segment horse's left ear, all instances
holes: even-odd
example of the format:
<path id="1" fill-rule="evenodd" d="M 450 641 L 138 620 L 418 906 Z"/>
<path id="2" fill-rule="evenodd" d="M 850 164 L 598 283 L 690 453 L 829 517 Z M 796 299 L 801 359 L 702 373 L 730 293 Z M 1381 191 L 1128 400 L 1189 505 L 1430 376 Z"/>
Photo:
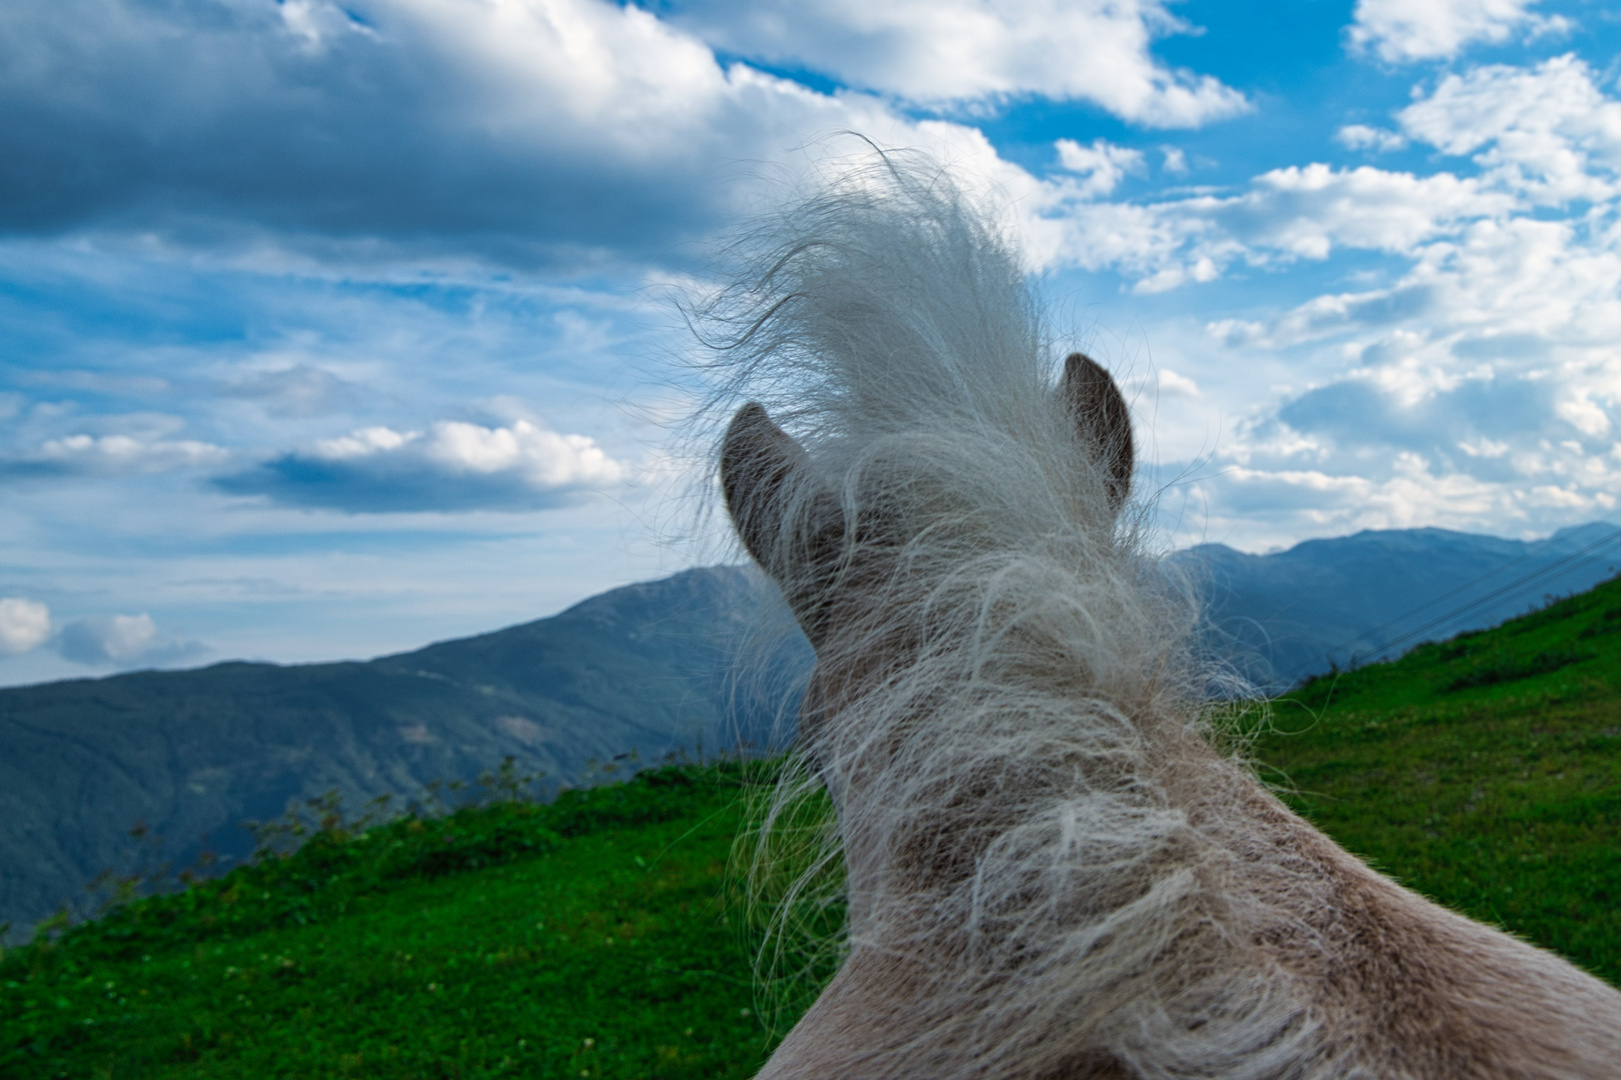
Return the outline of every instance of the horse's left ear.
<path id="1" fill-rule="evenodd" d="M 721 447 L 720 474 L 727 507 L 741 541 L 763 570 L 777 582 L 813 644 L 819 641 L 821 614 L 827 586 L 834 574 L 844 532 L 844 518 L 835 494 L 815 480 L 808 456 L 799 444 L 773 422 L 764 408 L 755 402 L 742 407 L 729 425 Z"/>
<path id="2" fill-rule="evenodd" d="M 763 406 L 752 402 L 740 409 L 729 425 L 722 444 L 720 467 L 722 487 L 730 516 L 744 546 L 764 570 L 776 577 L 782 571 L 778 564 L 786 553 L 778 550 L 791 489 L 807 465 L 807 456 L 798 443 L 772 421 Z"/>
<path id="3" fill-rule="evenodd" d="M 1076 352 L 1067 357 L 1059 390 L 1078 427 L 1083 440 L 1095 446 L 1105 473 L 1105 480 L 1112 509 L 1118 512 L 1129 494 L 1134 466 L 1134 449 L 1129 409 L 1116 383 L 1105 369 L 1083 354 Z"/>

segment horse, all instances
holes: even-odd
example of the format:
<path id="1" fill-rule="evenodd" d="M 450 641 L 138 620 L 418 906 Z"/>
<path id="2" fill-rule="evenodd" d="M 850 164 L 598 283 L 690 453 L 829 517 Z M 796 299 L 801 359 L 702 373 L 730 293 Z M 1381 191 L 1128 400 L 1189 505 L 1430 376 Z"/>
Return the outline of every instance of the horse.
<path id="1" fill-rule="evenodd" d="M 1551 953 L 1443 908 L 1375 871 L 1290 810 L 1221 737 L 1212 717 L 1211 669 L 1196 650 L 1197 602 L 1149 547 L 1142 501 L 1132 493 L 1135 454 L 1130 407 L 1110 373 L 1082 353 L 1069 354 L 1056 381 L 1045 315 L 1014 242 L 993 214 L 929 159 L 890 152 L 811 191 L 734 242 L 732 279 L 698 311 L 724 417 L 735 410 L 715 453 L 724 503 L 741 544 L 779 590 L 817 656 L 798 714 L 799 780 L 783 780 L 779 805 L 823 785 L 836 814 L 829 857 L 842 858 L 848 929 L 843 965 L 757 1074 L 764 1080 L 899 1078 L 1589 1078 L 1621 1076 L 1621 993 Z"/>

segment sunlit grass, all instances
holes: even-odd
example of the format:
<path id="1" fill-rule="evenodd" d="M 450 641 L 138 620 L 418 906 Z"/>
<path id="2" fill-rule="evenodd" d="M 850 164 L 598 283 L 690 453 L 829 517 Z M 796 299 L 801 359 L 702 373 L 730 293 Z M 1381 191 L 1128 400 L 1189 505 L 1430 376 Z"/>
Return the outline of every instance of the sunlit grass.
<path id="1" fill-rule="evenodd" d="M 1419 648 L 1396 662 L 1315 680 L 1276 704 L 1273 727 L 1253 748 L 1298 808 L 1343 844 L 1418 891 L 1479 919 L 1502 925 L 1573 960 L 1613 982 L 1621 983 L 1621 679 L 1621 583 L 1613 582 L 1498 628 Z"/>
<path id="2" fill-rule="evenodd" d="M 824 864 L 802 893 L 792 887 L 818 856 L 829 805 L 814 788 L 784 805 L 774 828 L 762 832 L 762 788 L 781 763 L 758 763 L 749 777 L 739 765 L 661 769 L 625 784 L 572 793 L 549 808 L 512 800 L 439 818 L 404 818 L 359 835 L 331 816 L 298 850 L 170 896 L 149 899 L 0 959 L 0 1077 L 748 1077 L 838 961 L 839 866 Z M 1221 720 L 1220 737 L 1254 756 L 1291 802 L 1348 847 L 1427 895 L 1557 950 L 1612 981 L 1621 981 L 1621 584 L 1614 583 L 1498 629 L 1424 647 L 1397 662 L 1316 680 L 1273 705 L 1269 723 L 1253 708 Z M 735 865 L 757 861 L 752 890 Z"/>
<path id="3" fill-rule="evenodd" d="M 750 959 L 736 923 L 721 904 L 731 843 L 739 828 L 740 790 L 736 768 L 665 771 L 684 782 L 652 787 L 649 780 L 592 792 L 560 810 L 510 802 L 460 815 L 463 849 L 504 829 L 510 841 L 537 836 L 539 851 L 485 852 L 497 865 L 393 881 L 368 876 L 376 866 L 352 859 L 321 883 L 326 866 L 286 866 L 310 871 L 317 888 L 282 872 L 282 891 L 307 894 L 307 906 L 278 905 L 273 887 L 253 891 L 251 869 L 194 890 L 190 909 L 165 919 L 185 898 L 169 897 L 133 906 L 142 917 L 80 928 L 55 945 L 17 950 L 0 965 L 0 1076 L 477 1077 L 489 1076 L 720 1077 L 749 1075 L 763 1060 L 769 1038 L 755 1018 Z M 433 835 L 444 823 L 410 820 L 345 845 L 365 849 Z M 615 813 L 612 797 L 629 790 L 629 813 Z"/>

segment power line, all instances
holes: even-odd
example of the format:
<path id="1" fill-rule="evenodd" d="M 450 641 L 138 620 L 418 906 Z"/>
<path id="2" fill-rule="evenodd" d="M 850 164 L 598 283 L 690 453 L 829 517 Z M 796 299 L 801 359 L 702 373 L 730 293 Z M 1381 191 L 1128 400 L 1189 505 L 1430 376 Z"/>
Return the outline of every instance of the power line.
<path id="1" fill-rule="evenodd" d="M 1331 658 L 1333 654 L 1360 641 L 1370 638 L 1389 628 L 1401 623 L 1423 611 L 1472 588 L 1482 582 L 1534 557 L 1534 553 L 1526 552 L 1475 577 L 1436 597 L 1373 628 L 1363 631 L 1330 648 L 1325 654 L 1325 658 Z M 1309 659 L 1297 665 L 1290 673 L 1290 678 L 1315 662 Z"/>
<path id="2" fill-rule="evenodd" d="M 1530 573 L 1476 600 L 1461 606 L 1414 630 L 1401 635 L 1380 647 L 1381 652 L 1395 648 L 1437 626 L 1452 620 L 1473 608 L 1489 603 L 1498 597 L 1518 591 L 1526 584 L 1536 579 L 1554 574 L 1574 561 L 1587 561 L 1589 552 L 1621 538 L 1620 530 L 1574 553 Z"/>
<path id="3" fill-rule="evenodd" d="M 1621 529 L 1583 548 L 1518 578 L 1481 597 L 1452 609 L 1427 623 L 1378 646 L 1375 654 L 1389 651 L 1436 627 L 1459 618 L 1466 612 L 1520 589 L 1532 581 L 1557 572 L 1574 561 L 1587 559 L 1592 551 L 1621 539 Z M 1363 632 L 1329 649 L 1323 658 L 1332 660 L 1333 654 L 1360 641 L 1370 639 L 1382 631 L 1399 624 L 1444 600 L 1449 599 L 1533 557 L 1532 553 L 1525 553 L 1374 628 Z M 1308 661 L 1296 666 L 1287 677 L 1292 679 L 1313 662 Z"/>

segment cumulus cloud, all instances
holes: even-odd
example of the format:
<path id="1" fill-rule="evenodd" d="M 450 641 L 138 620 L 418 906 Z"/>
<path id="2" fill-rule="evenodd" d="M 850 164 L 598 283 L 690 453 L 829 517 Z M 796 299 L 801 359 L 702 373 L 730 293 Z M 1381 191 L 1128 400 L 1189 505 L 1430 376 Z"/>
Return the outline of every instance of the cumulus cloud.
<path id="1" fill-rule="evenodd" d="M 230 458 L 230 452 L 219 446 L 195 440 L 172 440 L 135 435 L 116 434 L 100 436 L 77 434 L 45 441 L 33 451 L 0 458 L 0 477 L 61 476 L 89 475 L 112 476 L 162 473 L 190 468 L 216 467 Z"/>
<path id="2" fill-rule="evenodd" d="M 1405 133 L 1450 155 L 1469 155 L 1479 174 L 1470 178 L 1443 171 L 1424 178 L 1362 169 L 1361 198 L 1341 200 L 1305 232 L 1306 246 L 1361 242 L 1411 259 L 1410 270 L 1392 285 L 1367 291 L 1319 296 L 1263 323 L 1229 321 L 1211 329 L 1221 338 L 1282 347 L 1329 335 L 1386 327 L 1423 316 L 1423 339 L 1451 336 L 1451 355 L 1463 361 L 1547 359 L 1559 342 L 1584 347 L 1611 341 L 1618 330 L 1616 302 L 1621 241 L 1606 218 L 1621 196 L 1621 103 L 1599 90 L 1587 66 L 1567 55 L 1527 69 L 1495 65 L 1442 79 L 1436 88 L 1397 115 Z M 1241 235 L 1247 243 L 1296 235 L 1295 225 L 1275 217 L 1259 230 Z M 1360 237 L 1333 224 L 1355 206 L 1376 210 Z M 1579 199 L 1594 207 L 1561 217 L 1538 211 Z M 1302 180 L 1314 172 L 1319 190 L 1332 188 L 1326 168 L 1315 165 L 1289 179 Z M 1205 210 L 1173 204 L 1153 209 L 1168 216 Z"/>
<path id="3" fill-rule="evenodd" d="M 64 626 L 54 642 L 58 651 L 65 659 L 92 666 L 169 665 L 199 658 L 208 651 L 196 642 L 161 637 L 156 624 L 148 613 L 135 615 L 93 615 L 71 621 Z"/>
<path id="4" fill-rule="evenodd" d="M 1131 207 L 1161 247 L 1132 265 L 1140 288 L 1153 285 L 1155 272 L 1179 285 L 1202 256 L 1218 275 L 1233 266 L 1270 266 L 1354 247 L 1386 254 L 1377 272 L 1340 276 L 1340 288 L 1307 297 L 1273 313 L 1211 320 L 1206 331 L 1230 362 L 1273 362 L 1287 383 L 1228 428 L 1209 474 L 1195 485 L 1201 518 L 1213 532 L 1276 539 L 1416 524 L 1530 534 L 1611 515 L 1621 506 L 1621 247 L 1621 103 L 1580 59 L 1566 56 L 1520 67 L 1490 64 L 1442 77 L 1395 116 L 1402 137 L 1456 159 L 1429 175 L 1311 167 L 1265 173 L 1240 194 L 1203 196 Z"/>
<path id="5" fill-rule="evenodd" d="M 1621 103 L 1603 94 L 1586 64 L 1574 55 L 1564 55 L 1530 69 L 1496 64 L 1445 77 L 1434 92 L 1398 113 L 1399 124 L 1408 135 L 1452 155 L 1472 154 L 1488 180 L 1543 204 L 1559 204 L 1575 199 L 1601 200 L 1615 196 L 1621 168 Z"/>
<path id="6" fill-rule="evenodd" d="M 1398 133 L 1360 124 L 1353 124 L 1340 127 L 1335 136 L 1336 141 L 1350 150 L 1372 150 L 1376 152 L 1388 152 L 1403 149 L 1407 144 L 1407 140 Z"/>
<path id="7" fill-rule="evenodd" d="M 7 116 L 9 152 L 0 168 L 0 225 L 18 233 L 80 226 L 160 228 L 173 237 L 220 241 L 222 231 L 252 227 L 319 251 L 321 241 L 378 242 L 427 251 L 475 251 L 506 259 L 580 258 L 617 243 L 635 248 L 649 229 L 664 243 L 717 208 L 695 181 L 712 164 L 719 137 L 738 135 L 746 145 L 764 134 L 748 119 L 774 96 L 793 97 L 746 71 L 723 71 L 706 48 L 638 9 L 589 0 L 471 6 L 446 0 L 363 0 L 346 8 L 323 0 L 287 4 L 149 5 L 107 0 L 63 0 L 59 3 L 7 5 L 0 13 L 0 39 L 26 43 L 26 62 L 11 63 L 0 77 L 0 108 Z"/>
<path id="8" fill-rule="evenodd" d="M 1513 446 L 1534 447 L 1543 442 L 1568 438 L 1572 432 L 1556 419 L 1556 387 L 1548 380 L 1486 375 L 1434 381 L 1440 383 L 1412 394 L 1407 379 L 1378 379 L 1374 377 L 1350 377 L 1309 391 L 1286 402 L 1276 413 L 1277 419 L 1317 441 L 1322 448 L 1361 451 L 1376 447 L 1408 452 L 1450 470 L 1478 472 L 1486 462 L 1504 462 Z M 1494 479 L 1504 478 L 1503 468 L 1488 468 Z"/>
<path id="9" fill-rule="evenodd" d="M 437 421 L 425 431 L 400 431 L 384 426 L 368 427 L 338 438 L 319 441 L 310 448 L 276 457 L 250 470 L 215 479 L 218 488 L 236 494 L 264 496 L 279 503 L 356 512 L 462 511 L 478 509 L 531 510 L 557 506 L 586 490 L 618 486 L 628 477 L 628 466 L 612 458 L 586 435 L 556 433 L 521 419 L 504 426 L 488 427 L 461 421 Z"/>
<path id="10" fill-rule="evenodd" d="M 1237 193 L 1204 193 L 1150 202 L 1099 201 L 1139 159 L 1120 157 L 1101 139 L 1090 148 L 1071 143 L 1059 149 L 1083 180 L 1050 183 L 1035 193 L 1062 239 L 1052 245 L 1054 261 L 1127 274 L 1144 293 L 1214 280 L 1232 266 L 1267 267 L 1301 259 L 1324 260 L 1340 248 L 1411 257 L 1430 267 L 1458 258 L 1461 248 L 1507 232 L 1525 237 L 1590 235 L 1596 246 L 1580 245 L 1567 253 L 1581 262 L 1580 250 L 1611 249 L 1598 219 L 1536 220 L 1528 211 L 1580 202 L 1607 204 L 1621 196 L 1621 102 L 1601 90 L 1590 67 L 1570 54 L 1526 68 L 1493 64 L 1446 76 L 1396 115 L 1399 133 L 1355 124 L 1340 128 L 1336 139 L 1352 149 L 1391 150 L 1416 142 L 1468 161 L 1470 168 L 1421 174 L 1363 166 L 1345 170 L 1321 163 L 1277 168 L 1255 176 Z M 1346 317 L 1384 318 L 1429 296 L 1436 273 L 1418 274 L 1399 287 L 1352 297 L 1323 296 L 1279 319 L 1273 340 L 1298 339 Z"/>
<path id="11" fill-rule="evenodd" d="M 1081 198 L 1109 195 L 1128 174 L 1140 175 L 1145 171 L 1144 158 L 1140 151 L 1112 144 L 1099 137 L 1086 147 L 1071 139 L 1060 139 L 1055 143 L 1062 168 L 1082 178 L 1076 189 Z"/>
<path id="12" fill-rule="evenodd" d="M 298 252 L 318 258 L 473 261 L 589 273 L 613 260 L 676 262 L 753 197 L 752 175 L 787 176 L 783 151 L 845 128 L 934 152 L 1017 215 L 1035 263 L 1117 273 L 1141 293 L 1267 273 L 1351 251 L 1370 254 L 1222 294 L 1237 297 L 1199 346 L 1236 370 L 1267 364 L 1270 398 L 1224 428 L 1210 519 L 1292 522 L 1284 534 L 1431 521 L 1487 529 L 1590 512 L 1621 492 L 1615 340 L 1621 340 L 1621 242 L 1614 231 L 1620 106 L 1579 59 L 1435 75 L 1387 128 L 1349 123 L 1336 137 L 1349 150 L 1437 149 L 1440 166 L 1404 156 L 1415 172 L 1294 161 L 1232 186 L 1140 194 L 1150 157 L 1106 140 L 1056 142 L 1042 180 L 1001 158 L 984 134 L 963 123 L 915 119 L 919 102 L 971 117 L 1025 94 L 1088 101 L 1135 125 L 1197 125 L 1246 107 L 1234 90 L 1154 60 L 1153 39 L 1179 29 L 1159 0 L 913 4 L 662 4 L 655 10 L 597 0 L 381 0 L 150 4 L 134 0 L 63 0 L 0 6 L 0 110 L 9 152 L 0 158 L 0 234 L 81 232 L 212 250 Z M 222 448 L 165 432 L 111 434 L 65 411 L 16 440 L 0 476 L 214 471 L 216 489 L 284 505 L 363 513 L 542 508 L 625 480 L 629 469 L 591 441 L 520 421 L 365 427 L 369 395 L 291 350 L 232 378 L 213 365 L 195 384 L 286 419 L 355 412 L 322 432 L 358 430 L 306 446 L 279 432 L 268 446 L 301 446 L 243 469 Z M 1388 61 L 1455 55 L 1469 44 L 1554 26 L 1520 2 L 1386 4 L 1364 0 L 1353 37 Z M 1165 410 L 1232 409 L 1241 381 L 1180 355 L 1157 374 Z M 109 656 L 144 632 L 140 624 L 86 624 L 59 639 L 82 656 Z M 826 92 L 717 56 L 716 50 L 847 84 Z M 1183 150 L 1158 146 L 1166 174 L 1188 168 Z"/>
<path id="13" fill-rule="evenodd" d="M 1456 57 L 1465 47 L 1479 42 L 1500 43 L 1514 36 L 1524 37 L 1568 31 L 1572 25 L 1561 16 L 1543 16 L 1530 11 L 1539 0 L 1358 0 L 1348 36 L 1354 47 L 1373 51 L 1383 60 L 1393 63 Z"/>
<path id="14" fill-rule="evenodd" d="M 1196 398 L 1202 397 L 1203 393 L 1194 379 L 1166 368 L 1160 368 L 1157 373 L 1157 384 L 1160 395 L 1181 396 Z"/>
<path id="15" fill-rule="evenodd" d="M 873 93 L 816 91 L 741 63 L 721 63 L 705 40 L 640 7 L 597 0 L 533 0 L 471 5 L 454 0 L 308 0 L 277 4 L 142 4 L 126 0 L 60 0 L 0 6 L 0 40 L 18 60 L 0 68 L 0 115 L 6 116 L 7 154 L 0 158 L 0 233 L 110 232 L 217 250 L 296 252 L 319 259 L 473 260 L 584 273 L 625 260 L 665 259 L 731 218 L 752 182 L 735 163 L 774 160 L 830 131 L 860 130 L 882 144 L 925 147 L 989 182 L 1009 181 L 1015 200 L 1037 182 L 999 158 L 977 130 L 947 121 L 914 121 Z M 919 64 L 941 50 L 974 45 L 973 56 L 929 70 L 981 73 L 952 94 L 1045 92 L 1092 98 L 1144 123 L 1187 124 L 1234 112 L 1243 99 L 1216 82 L 1158 68 L 1145 52 L 1152 33 L 1175 27 L 1156 2 L 1079 6 L 920 8 L 905 15 L 907 33 L 875 24 L 870 33 L 902 50 L 921 48 Z M 996 43 L 945 28 L 966 19 L 1001 26 Z M 822 20 L 818 5 L 784 5 L 778 16 Z M 1013 79 L 1036 54 L 1047 57 L 1048 76 Z M 770 12 L 753 7 L 737 25 L 766 26 Z M 862 14 L 853 6 L 826 14 L 835 28 Z M 899 17 L 891 8 L 864 6 L 879 22 Z M 1054 33 L 1085 43 L 1067 50 Z"/>
<path id="16" fill-rule="evenodd" d="M 1256 178 L 1249 193 L 1211 208 L 1214 215 L 1248 243 L 1308 258 L 1325 258 L 1334 246 L 1403 253 L 1460 221 L 1506 210 L 1511 204 L 1508 198 L 1482 189 L 1475 181 L 1443 173 L 1423 177 L 1364 166 L 1347 171 L 1314 164 L 1273 170 Z"/>
<path id="17" fill-rule="evenodd" d="M 708 0 L 675 4 L 672 19 L 728 51 L 779 64 L 808 67 L 850 85 L 924 103 L 962 102 L 1027 94 L 1089 101 L 1126 120 L 1154 126 L 1191 127 L 1247 109 L 1243 95 L 1210 77 L 1165 67 L 1150 54 L 1153 38 L 1190 29 L 1157 0 L 990 0 L 894 0 L 881 4 L 852 0 L 805 3 L 794 0 L 764 0 L 743 7 Z"/>
<path id="18" fill-rule="evenodd" d="M 1520 218 L 1475 223 L 1458 240 L 1431 244 L 1406 276 L 1389 288 L 1317 297 L 1268 322 L 1210 327 L 1224 342 L 1247 349 L 1302 350 L 1327 366 L 1335 356 L 1352 358 L 1351 368 L 1310 388 L 1282 395 L 1236 428 L 1222 456 L 1248 470 L 1240 487 L 1223 474 L 1210 490 L 1218 513 L 1236 513 L 1240 492 L 1250 503 L 1270 491 L 1274 518 L 1327 533 L 1341 528 L 1391 527 L 1414 522 L 1472 529 L 1541 531 L 1610 514 L 1621 502 L 1621 363 L 1613 344 L 1621 333 L 1621 261 L 1609 237 L 1565 223 Z M 1271 473 L 1295 477 L 1286 484 L 1264 480 Z"/>
<path id="19" fill-rule="evenodd" d="M 1510 504 L 1504 488 L 1463 474 L 1436 474 L 1415 458 L 1397 457 L 1392 475 L 1381 478 L 1315 469 L 1253 469 L 1231 465 L 1204 483 L 1211 508 L 1208 525 L 1219 533 L 1240 526 L 1251 536 L 1297 537 L 1303 535 L 1332 536 L 1360 530 L 1438 526 L 1470 531 L 1501 531 L 1527 519 L 1522 509 Z M 1590 502 L 1575 511 L 1577 520 L 1605 513 L 1614 503 Z"/>
<path id="20" fill-rule="evenodd" d="M 1447 172 L 1424 176 L 1363 166 L 1346 171 L 1318 163 L 1272 170 L 1253 178 L 1244 191 L 1234 195 L 1200 195 L 1148 204 L 1110 203 L 1067 206 L 1059 225 L 1065 234 L 1058 259 L 1092 269 L 1115 269 L 1137 278 L 1139 291 L 1154 292 L 1215 278 L 1230 264 L 1262 266 L 1299 259 L 1325 260 L 1337 247 L 1403 254 L 1472 220 L 1504 212 L 1514 206 L 1514 196 Z"/>
<path id="21" fill-rule="evenodd" d="M 47 641 L 51 634 L 51 619 L 48 606 L 39 602 L 17 597 L 0 598 L 0 654 L 18 654 L 30 651 Z"/>

